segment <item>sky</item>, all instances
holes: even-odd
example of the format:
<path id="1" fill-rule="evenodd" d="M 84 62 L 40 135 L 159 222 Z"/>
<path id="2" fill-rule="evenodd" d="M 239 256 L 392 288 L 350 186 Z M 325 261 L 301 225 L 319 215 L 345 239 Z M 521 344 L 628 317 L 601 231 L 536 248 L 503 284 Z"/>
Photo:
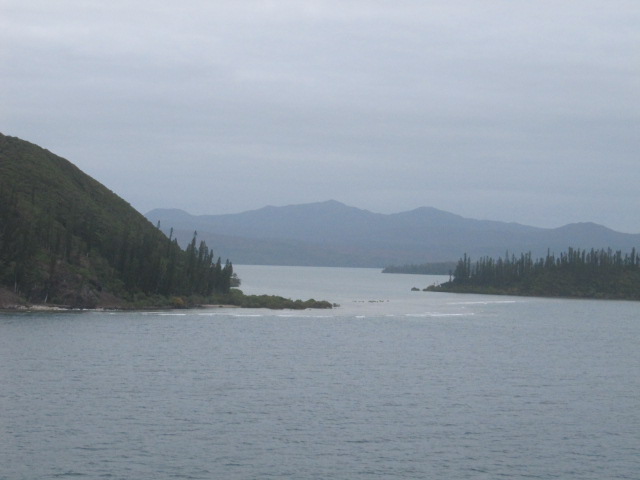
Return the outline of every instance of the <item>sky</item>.
<path id="1" fill-rule="evenodd" d="M 550 228 L 590 220 L 627 233 L 640 233 L 640 1 L 396 0 L 181 0 L 0 0 L 0 132 L 41 145 L 77 165 L 144 213 L 155 208 L 179 208 L 194 214 L 234 213 L 263 207 L 335 200 L 373 212 L 392 213 L 430 206 L 471 218 L 499 220 Z"/>

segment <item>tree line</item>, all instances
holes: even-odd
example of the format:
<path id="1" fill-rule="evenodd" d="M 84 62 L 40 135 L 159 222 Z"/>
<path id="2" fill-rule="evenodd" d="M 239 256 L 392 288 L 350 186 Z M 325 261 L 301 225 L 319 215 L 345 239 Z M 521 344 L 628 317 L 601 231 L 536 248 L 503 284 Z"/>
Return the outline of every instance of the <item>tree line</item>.
<path id="1" fill-rule="evenodd" d="M 429 290 L 530 295 L 601 298 L 640 299 L 640 256 L 634 247 L 629 253 L 607 249 L 594 249 L 588 250 L 570 248 L 557 256 L 549 251 L 545 257 L 534 259 L 529 251 L 518 256 L 506 254 L 504 258 L 482 257 L 474 263 L 466 254 L 458 261 L 449 282 Z"/>
<path id="2" fill-rule="evenodd" d="M 181 249 L 176 239 L 165 235 L 142 218 L 141 221 L 120 221 L 100 212 L 54 202 L 38 202 L 38 192 L 28 195 L 0 180 L 0 285 L 33 302 L 77 303 L 73 296 L 89 289 L 99 292 L 105 289 L 125 299 L 141 295 L 176 296 L 207 295 L 229 292 L 233 276 L 233 266 L 228 260 L 223 264 L 220 257 L 216 258 L 204 241 L 197 243 L 197 232 L 185 250 Z"/>

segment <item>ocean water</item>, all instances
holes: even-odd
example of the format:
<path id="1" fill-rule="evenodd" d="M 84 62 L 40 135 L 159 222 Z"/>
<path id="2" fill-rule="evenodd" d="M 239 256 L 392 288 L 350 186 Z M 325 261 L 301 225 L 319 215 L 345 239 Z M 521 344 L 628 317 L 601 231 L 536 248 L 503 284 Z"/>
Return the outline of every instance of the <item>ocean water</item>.
<path id="1" fill-rule="evenodd" d="M 264 479 L 399 479 L 440 478 L 471 479 L 638 479 L 640 470 L 640 303 L 632 302 L 565 300 L 410 292 L 443 278 L 384 274 L 371 269 L 236 266 L 246 293 L 270 293 L 295 298 L 326 299 L 341 305 L 333 310 L 279 311 L 216 308 L 188 311 L 112 313 L 104 312 L 0 314 L 0 479 Z"/>

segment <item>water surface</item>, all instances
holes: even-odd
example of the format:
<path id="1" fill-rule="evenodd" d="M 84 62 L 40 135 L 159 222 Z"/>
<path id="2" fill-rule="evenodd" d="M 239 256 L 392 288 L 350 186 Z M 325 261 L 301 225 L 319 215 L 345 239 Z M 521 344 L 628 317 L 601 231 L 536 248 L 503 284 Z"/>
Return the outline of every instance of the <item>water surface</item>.
<path id="1" fill-rule="evenodd" d="M 182 479 L 334 478 L 357 479 L 446 478 L 637 479 L 640 468 L 640 305 L 636 302 L 565 300 L 410 292 L 411 286 L 423 287 L 439 278 L 382 274 L 378 270 L 237 266 L 246 293 L 277 293 L 288 297 L 326 299 L 342 305 L 335 310 L 282 311 L 223 309 L 172 312 L 23 314 L 0 315 L 0 479 L 101 478 Z"/>

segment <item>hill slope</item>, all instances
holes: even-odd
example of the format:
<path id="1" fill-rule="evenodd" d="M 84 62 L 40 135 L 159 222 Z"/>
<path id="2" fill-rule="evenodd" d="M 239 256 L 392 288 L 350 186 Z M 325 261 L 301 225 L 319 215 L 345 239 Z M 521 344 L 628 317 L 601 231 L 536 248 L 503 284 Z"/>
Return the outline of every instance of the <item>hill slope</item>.
<path id="1" fill-rule="evenodd" d="M 193 216 L 181 210 L 158 209 L 145 214 L 154 223 L 160 221 L 163 228 L 174 227 L 180 242 L 187 242 L 194 230 L 210 244 L 239 263 L 260 264 L 377 267 L 415 263 L 455 261 L 465 252 L 476 257 L 505 255 L 505 251 L 516 253 L 531 251 L 536 256 L 546 255 L 548 249 L 559 253 L 569 247 L 584 248 L 610 248 L 626 250 L 640 246 L 640 236 L 616 232 L 601 226 L 589 223 L 569 225 L 555 229 L 546 229 L 505 222 L 469 219 L 433 208 L 425 207 L 406 212 L 386 215 L 350 207 L 335 201 L 279 207 L 269 207 L 237 214 Z"/>
<path id="2" fill-rule="evenodd" d="M 125 301 L 137 301 L 140 297 L 177 295 L 208 294 L 215 291 L 228 291 L 232 267 L 213 263 L 213 255 L 204 244 L 197 246 L 194 238 L 186 252 L 182 251 L 176 242 L 169 239 L 126 202 L 65 159 L 26 141 L 0 134 L 0 287 L 5 287 L 3 297 L 37 303 L 53 303 L 84 307 L 121 304 Z"/>

